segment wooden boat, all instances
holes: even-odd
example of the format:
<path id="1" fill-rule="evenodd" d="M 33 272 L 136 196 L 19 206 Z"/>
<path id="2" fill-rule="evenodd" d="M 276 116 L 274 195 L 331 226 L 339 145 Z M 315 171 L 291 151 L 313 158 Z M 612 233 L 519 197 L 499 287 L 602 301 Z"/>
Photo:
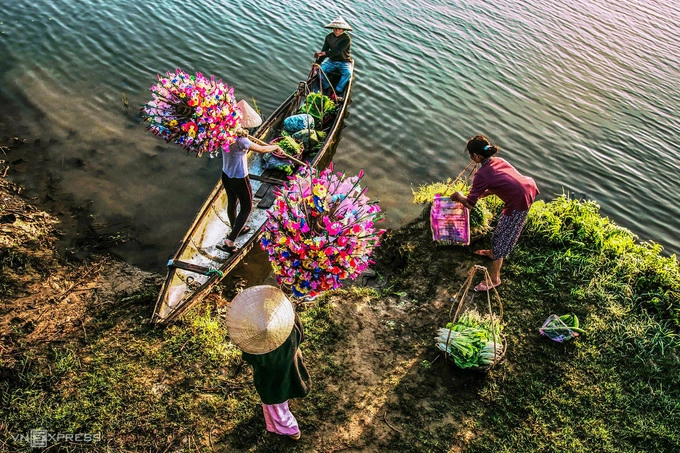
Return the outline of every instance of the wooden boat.
<path id="1" fill-rule="evenodd" d="M 249 152 L 248 163 L 253 195 L 253 210 L 247 224 L 251 231 L 238 237 L 236 241 L 237 251 L 230 253 L 220 250 L 216 246 L 223 243 L 231 228 L 226 214 L 227 198 L 220 179 L 200 209 L 177 251 L 167 264 L 168 271 L 155 307 L 152 322 L 163 323 L 175 320 L 202 299 L 218 283 L 239 264 L 252 248 L 259 245 L 267 215 L 274 201 L 273 188 L 287 180 L 280 170 L 267 169 L 264 155 L 254 152 Z M 308 94 L 320 86 L 320 69 L 315 65 L 305 81 L 299 83 L 298 89 L 285 100 L 251 135 L 252 140 L 268 143 L 280 136 L 284 119 L 298 113 Z M 315 124 L 315 129 L 325 132 L 325 138 L 315 155 L 302 154 L 301 160 L 315 168 L 324 168 L 328 166 L 336 150 L 348 111 L 353 80 L 349 81 L 344 93 L 344 101 L 338 104 L 337 109 L 323 121 L 321 126 Z"/>

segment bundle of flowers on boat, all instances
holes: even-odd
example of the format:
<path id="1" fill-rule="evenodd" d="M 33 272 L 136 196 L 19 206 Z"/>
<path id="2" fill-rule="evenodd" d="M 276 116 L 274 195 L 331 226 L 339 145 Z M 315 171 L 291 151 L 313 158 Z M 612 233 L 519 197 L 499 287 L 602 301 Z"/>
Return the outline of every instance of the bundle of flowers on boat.
<path id="1" fill-rule="evenodd" d="M 157 75 L 158 82 L 150 88 L 153 99 L 142 106 L 142 114 L 148 123 L 147 129 L 169 142 L 173 141 L 197 156 L 207 153 L 213 158 L 220 150 L 225 149 L 235 140 L 235 132 L 243 115 L 234 98 L 234 88 L 227 85 L 220 80 L 216 81 L 214 75 L 209 78 L 198 72 L 194 75 L 178 69 L 174 72 L 168 72 L 164 75 Z"/>
<path id="2" fill-rule="evenodd" d="M 362 189 L 359 184 L 364 175 L 362 170 L 357 176 L 347 177 L 343 174 L 334 172 L 332 165 L 324 171 L 307 168 L 290 178 L 289 182 L 276 190 L 274 206 L 268 216 L 261 244 L 262 249 L 267 252 L 279 285 L 290 288 L 296 297 L 307 296 L 313 297 L 324 291 L 341 288 L 341 281 L 348 278 L 355 279 L 373 263 L 370 257 L 385 230 L 376 228 L 375 223 L 383 218 L 377 202 L 372 201 L 365 195 L 367 188 Z"/>

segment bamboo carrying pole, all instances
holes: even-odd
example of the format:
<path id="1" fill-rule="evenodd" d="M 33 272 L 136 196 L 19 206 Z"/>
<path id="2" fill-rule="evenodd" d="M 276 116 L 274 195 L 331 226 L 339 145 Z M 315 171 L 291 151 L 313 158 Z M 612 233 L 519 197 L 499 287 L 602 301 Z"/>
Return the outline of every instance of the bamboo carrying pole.
<path id="1" fill-rule="evenodd" d="M 248 135 L 248 139 L 260 145 L 265 146 L 269 146 L 271 145 L 267 143 L 250 135 Z M 297 164 L 304 166 L 308 164 L 291 156 L 278 156 L 280 157 L 291 160 Z"/>

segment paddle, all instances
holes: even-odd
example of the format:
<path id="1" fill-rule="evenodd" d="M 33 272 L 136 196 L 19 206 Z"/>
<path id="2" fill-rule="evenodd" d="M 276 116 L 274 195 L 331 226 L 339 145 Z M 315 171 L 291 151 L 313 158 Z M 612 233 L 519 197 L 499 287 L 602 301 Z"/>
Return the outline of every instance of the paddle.
<path id="1" fill-rule="evenodd" d="M 250 178 L 264 183 L 276 185 L 281 185 L 286 183 L 286 181 L 279 179 L 266 177 L 264 176 L 253 174 L 249 174 Z"/>
<path id="2" fill-rule="evenodd" d="M 291 156 L 287 155 L 282 155 L 271 153 L 273 154 L 277 157 L 279 157 L 283 159 L 288 159 L 300 165 L 305 166 L 308 164 Z M 250 135 L 248 135 L 248 139 L 256 143 L 264 146 L 268 146 L 269 144 L 265 142 Z"/>

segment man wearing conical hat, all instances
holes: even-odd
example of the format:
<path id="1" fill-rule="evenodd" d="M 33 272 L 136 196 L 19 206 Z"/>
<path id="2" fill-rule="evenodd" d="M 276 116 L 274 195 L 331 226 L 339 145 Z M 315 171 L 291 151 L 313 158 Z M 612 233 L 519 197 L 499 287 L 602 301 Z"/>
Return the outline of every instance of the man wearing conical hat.
<path id="1" fill-rule="evenodd" d="M 315 53 L 316 63 L 320 65 L 324 75 L 336 71 L 340 72 L 340 79 L 335 88 L 336 102 L 342 102 L 344 90 L 352 75 L 353 67 L 353 61 L 350 55 L 351 41 L 351 36 L 345 31 L 352 31 L 351 26 L 340 16 L 324 27 L 334 30 L 325 37 L 324 43 L 321 51 Z M 322 83 L 324 91 L 330 87 L 330 84 L 326 77 L 322 77 Z"/>

